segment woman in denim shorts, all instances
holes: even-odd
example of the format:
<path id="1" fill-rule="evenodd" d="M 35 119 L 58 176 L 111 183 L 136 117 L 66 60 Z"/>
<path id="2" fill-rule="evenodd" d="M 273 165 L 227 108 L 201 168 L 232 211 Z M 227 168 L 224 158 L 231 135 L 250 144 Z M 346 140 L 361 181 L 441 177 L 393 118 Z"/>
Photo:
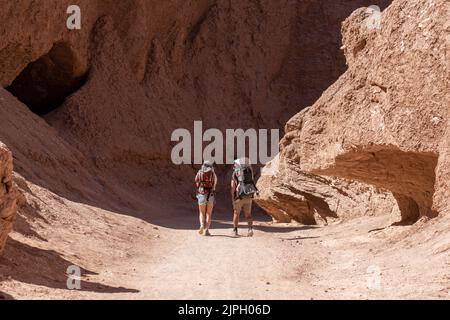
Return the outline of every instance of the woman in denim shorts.
<path id="1" fill-rule="evenodd" d="M 199 234 L 202 235 L 209 236 L 211 235 L 209 231 L 211 225 L 213 209 L 215 204 L 215 191 L 217 183 L 217 177 L 214 171 L 214 165 L 209 161 L 205 161 L 195 177 L 195 180 L 197 188 L 197 195 L 199 211 L 199 215 L 200 225 Z"/>

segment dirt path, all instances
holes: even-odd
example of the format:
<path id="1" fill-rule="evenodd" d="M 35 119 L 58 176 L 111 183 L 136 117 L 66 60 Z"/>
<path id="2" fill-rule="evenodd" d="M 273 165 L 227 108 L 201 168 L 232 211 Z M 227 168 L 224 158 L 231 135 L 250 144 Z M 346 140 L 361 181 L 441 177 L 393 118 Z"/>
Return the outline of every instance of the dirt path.
<path id="1" fill-rule="evenodd" d="M 277 225 L 264 221 L 257 222 L 255 236 L 251 238 L 244 236 L 238 238 L 230 237 L 231 225 L 226 221 L 216 221 L 212 237 L 201 237 L 193 230 L 160 229 L 160 244 L 149 257 L 135 260 L 132 265 L 137 272 L 126 276 L 122 281 L 140 292 L 133 294 L 128 294 L 126 298 L 165 299 L 328 299 L 351 298 L 365 299 L 378 298 L 447 298 L 450 291 L 448 267 L 450 260 L 436 261 L 434 277 L 430 278 L 420 272 L 424 262 L 415 260 L 414 256 L 424 257 L 415 250 L 405 250 L 399 255 L 395 248 L 391 251 L 386 248 L 383 240 L 390 239 L 403 232 L 408 232 L 408 227 L 401 229 L 378 229 L 386 225 L 389 217 L 380 217 L 357 219 L 349 223 L 320 227 L 295 226 L 286 224 Z"/>
<path id="2" fill-rule="evenodd" d="M 212 237 L 201 237 L 194 231 L 169 231 L 161 237 L 179 239 L 167 241 L 154 255 L 163 256 L 159 262 L 146 269 L 147 262 L 141 261 L 136 264 L 137 269 L 145 270 L 145 275 L 134 280 L 129 279 L 138 284 L 137 288 L 145 298 L 158 298 L 193 299 L 197 298 L 216 299 L 246 299 L 289 298 L 289 292 L 286 288 L 292 288 L 291 278 L 295 276 L 296 265 L 301 261 L 301 251 L 293 255 L 288 252 L 293 245 L 284 244 L 282 239 L 293 237 L 292 232 L 286 233 L 282 227 L 273 227 L 261 222 L 256 227 L 258 231 L 254 237 L 250 238 L 246 236 L 246 229 L 242 229 L 243 236 L 236 238 L 230 236 L 232 227 L 214 230 Z M 139 278 L 150 279 L 142 283 Z"/>
<path id="3" fill-rule="evenodd" d="M 364 217 L 323 227 L 313 227 L 289 224 L 274 224 L 266 219 L 259 219 L 255 224 L 255 237 L 246 237 L 246 228 L 241 228 L 242 237 L 231 237 L 231 223 L 223 216 L 216 217 L 211 237 L 199 236 L 196 231 L 197 217 L 184 215 L 175 219 L 179 227 L 169 226 L 175 217 L 169 217 L 155 222 L 150 242 L 137 241 L 120 260 L 91 262 L 90 273 L 83 273 L 82 290 L 67 290 L 65 286 L 66 275 L 51 274 L 49 280 L 37 282 L 35 278 L 41 274 L 0 282 L 0 290 L 14 298 L 85 299 L 340 299 L 353 298 L 362 299 L 385 298 L 450 298 L 450 259 L 447 254 L 433 255 L 424 251 L 427 246 L 409 246 L 405 236 L 414 232 L 414 226 L 383 228 L 389 225 L 389 216 L 379 217 Z M 68 265 L 64 264 L 57 272 L 62 273 Z M 38 260 L 35 264 L 44 264 Z M 20 242 L 13 242 L 13 246 Z M 21 261 L 11 262 L 17 264 Z"/>

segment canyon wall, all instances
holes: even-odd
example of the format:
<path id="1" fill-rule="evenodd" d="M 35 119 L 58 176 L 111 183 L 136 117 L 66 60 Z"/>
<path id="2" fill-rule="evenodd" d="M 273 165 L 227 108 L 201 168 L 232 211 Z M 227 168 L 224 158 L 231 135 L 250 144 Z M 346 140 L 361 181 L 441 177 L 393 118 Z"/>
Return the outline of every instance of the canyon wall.
<path id="1" fill-rule="evenodd" d="M 17 189 L 13 182 L 12 171 L 12 156 L 10 151 L 0 142 L 0 254 L 3 252 L 9 232 L 12 230 L 14 221 L 15 219 L 18 194 Z"/>
<path id="2" fill-rule="evenodd" d="M 171 132 L 180 127 L 191 129 L 194 120 L 202 120 L 205 128 L 279 128 L 299 110 L 315 101 L 326 88 L 346 69 L 344 57 L 340 49 L 340 24 L 355 8 L 372 3 L 366 0 L 336 1 L 332 5 L 327 1 L 265 1 L 183 1 L 179 0 L 161 1 L 126 0 L 122 1 L 79 1 L 82 21 L 80 30 L 68 30 L 66 26 L 68 1 L 31 2 L 21 1 L 2 1 L 0 51 L 0 84 L 20 101 L 15 102 L 5 91 L 5 120 L 15 124 L 11 130 L 36 131 L 49 132 L 53 140 L 49 150 L 34 142 L 42 138 L 23 134 L 28 143 L 14 138 L 7 128 L 0 129 L 0 140 L 7 144 L 14 153 L 17 167 L 27 180 L 33 178 L 55 191 L 78 198 L 88 193 L 94 195 L 113 187 L 124 190 L 126 198 L 137 193 L 146 196 L 161 184 L 188 184 L 195 172 L 191 166 L 176 167 L 170 162 Z M 29 153 L 32 144 L 34 159 L 47 159 L 59 168 L 58 173 L 40 167 L 42 160 L 34 164 L 22 155 Z M 74 171 L 84 172 L 84 187 L 72 187 Z M 73 169 L 61 164 L 61 158 L 79 169 Z M 20 113 L 24 121 L 18 122 L 13 118 Z M 384 8 L 390 1 L 376 1 Z M 28 114 L 22 103 L 35 114 Z M 36 179 L 36 175 L 48 178 Z"/>
<path id="3" fill-rule="evenodd" d="M 445 195 L 449 195 L 448 146 L 448 123 L 450 99 L 449 88 L 449 9 L 447 1 L 409 1 L 397 0 L 382 13 L 379 29 L 368 22 L 368 11 L 364 8 L 355 11 L 343 24 L 343 48 L 349 68 L 321 97 L 315 104 L 296 115 L 287 123 L 279 162 L 286 165 L 278 175 L 287 175 L 291 181 L 301 179 L 305 175 L 319 175 L 362 182 L 391 192 L 397 203 L 401 214 L 400 223 L 413 223 L 423 216 L 434 217 L 449 208 Z M 263 201 L 278 205 L 278 200 L 270 197 Z M 279 191 L 279 183 L 272 183 L 273 192 Z M 295 196 L 301 199 L 303 195 L 294 191 Z M 287 186 L 293 188 L 294 184 L 288 181 Z M 371 199 L 368 203 L 377 203 Z"/>

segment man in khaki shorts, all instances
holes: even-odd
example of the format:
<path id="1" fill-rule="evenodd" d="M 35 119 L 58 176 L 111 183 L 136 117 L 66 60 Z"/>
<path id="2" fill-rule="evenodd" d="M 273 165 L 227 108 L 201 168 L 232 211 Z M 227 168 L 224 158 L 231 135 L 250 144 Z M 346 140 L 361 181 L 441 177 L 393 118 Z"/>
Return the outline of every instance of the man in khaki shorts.
<path id="1" fill-rule="evenodd" d="M 249 237 L 253 236 L 253 230 L 252 205 L 254 194 L 257 194 L 257 189 L 253 180 L 253 172 L 248 159 L 239 159 L 235 161 L 234 169 L 231 181 L 231 195 L 233 202 L 233 235 L 238 237 L 238 228 L 241 211 L 243 211 L 248 224 L 248 235 Z"/>
<path id="2" fill-rule="evenodd" d="M 234 236 L 238 236 L 238 228 L 240 216 L 241 212 L 243 211 L 246 219 L 248 223 L 248 236 L 253 236 L 253 221 L 251 212 L 252 208 L 252 203 L 253 199 L 251 198 L 246 198 L 242 199 L 236 199 L 233 203 L 233 232 Z"/>

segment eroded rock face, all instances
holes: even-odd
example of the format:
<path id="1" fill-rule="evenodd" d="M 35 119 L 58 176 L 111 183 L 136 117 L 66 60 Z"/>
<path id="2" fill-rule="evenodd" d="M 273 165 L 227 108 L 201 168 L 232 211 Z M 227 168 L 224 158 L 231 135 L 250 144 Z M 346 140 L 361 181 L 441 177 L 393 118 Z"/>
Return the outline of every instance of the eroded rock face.
<path id="1" fill-rule="evenodd" d="M 444 136 L 440 145 L 440 153 L 436 170 L 436 175 L 435 192 L 433 196 L 433 206 L 436 211 L 441 212 L 450 213 L 450 201 L 448 201 L 448 197 L 450 193 L 449 187 L 450 167 L 450 120 L 449 115 L 447 112 L 448 123 L 446 132 Z"/>
<path id="2" fill-rule="evenodd" d="M 369 27 L 367 10 L 363 8 L 354 12 L 343 24 L 344 51 L 350 68 L 335 84 L 330 87 L 314 105 L 295 116 L 288 123 L 282 145 L 281 161 L 288 163 L 298 170 L 320 175 L 339 177 L 366 183 L 391 191 L 401 211 L 402 223 L 414 222 L 421 216 L 432 217 L 448 208 L 448 202 L 443 195 L 450 193 L 448 163 L 448 137 L 445 133 L 448 128 L 449 107 L 450 103 L 448 42 L 449 38 L 448 3 L 444 1 L 407 1 L 397 0 L 383 13 L 379 29 Z"/>
<path id="3" fill-rule="evenodd" d="M 299 170 L 296 164 L 289 161 L 283 152 L 280 157 L 273 160 L 264 168 L 263 173 L 258 182 L 258 187 L 261 191 L 257 203 L 271 215 L 278 222 L 289 222 L 293 220 L 307 225 L 322 224 L 327 224 L 329 220 L 338 219 L 345 220 L 361 216 L 367 216 L 380 215 L 388 213 L 392 214 L 392 222 L 398 221 L 400 215 L 393 196 L 385 191 L 369 185 L 344 179 L 320 176 Z"/>
<path id="4" fill-rule="evenodd" d="M 4 144 L 0 143 L 0 254 L 2 253 L 9 233 L 12 230 L 17 208 L 16 205 L 18 194 L 17 190 L 13 182 L 12 173 L 13 168 L 12 161 L 12 157 L 11 153 Z"/>
<path id="5" fill-rule="evenodd" d="M 299 108 L 311 104 L 345 69 L 344 57 L 340 50 L 339 23 L 357 7 L 369 4 L 371 0 L 335 1 L 331 7 L 328 0 L 279 1 L 177 0 L 81 0 L 76 3 L 81 9 L 81 30 L 66 29 L 67 7 L 74 3 L 68 0 L 28 1 L 4 1 L 0 13 L 0 115 L 0 138 L 15 154 L 15 169 L 26 180 L 50 190 L 73 201 L 87 202 L 113 210 L 124 207 L 133 212 L 150 212 L 141 208 L 151 206 L 151 199 L 167 197 L 166 204 L 185 200 L 195 171 L 191 166 L 177 167 L 170 162 L 171 134 L 176 127 L 191 128 L 194 120 L 203 120 L 205 128 L 280 128 Z M 2 243 L 11 227 L 12 220 L 10 200 L 3 200 L 9 214 L 2 223 Z M 390 1 L 382 0 L 379 5 L 384 6 Z M 163 189 L 174 186 L 176 190 Z"/>
<path id="6" fill-rule="evenodd" d="M 71 31 L 66 28 L 67 8 L 75 3 L 68 0 L 51 0 L 43 2 L 31 2 L 26 0 L 4 1 L 0 15 L 2 23 L 2 37 L 0 41 L 0 84 L 4 87 L 9 86 L 18 75 L 28 64 L 37 60 L 51 51 L 55 44 L 66 44 L 71 47 L 75 61 L 72 72 L 76 75 L 82 75 L 90 68 L 91 37 L 93 29 L 100 17 L 107 16 L 111 19 L 120 40 L 116 45 L 125 47 L 124 61 L 128 62 L 137 77 L 142 79 L 147 61 L 147 56 L 152 39 L 160 36 L 175 27 L 180 28 L 189 28 L 200 18 L 205 10 L 215 2 L 211 0 L 190 1 L 174 0 L 161 1 L 157 0 L 125 0 L 118 2 L 114 0 L 81 0 L 76 3 L 81 9 L 82 26 L 80 30 Z"/>
<path id="7" fill-rule="evenodd" d="M 193 120 L 202 120 L 205 128 L 280 128 L 298 109 L 310 104 L 345 70 L 344 56 L 340 50 L 340 24 L 356 7 L 371 4 L 371 0 L 334 1 L 332 6 L 327 0 L 279 1 L 167 0 L 79 1 L 82 17 L 82 29 L 70 31 L 65 27 L 67 16 L 66 9 L 73 2 L 55 0 L 32 2 L 22 0 L 5 3 L 0 14 L 0 20 L 4 24 L 0 41 L 0 84 L 47 121 L 33 121 L 41 132 L 51 131 L 52 149 L 44 149 L 32 141 L 40 139 L 32 134 L 23 136 L 29 143 L 20 142 L 5 129 L 0 128 L 0 138 L 15 152 L 17 165 L 31 176 L 34 171 L 47 172 L 47 168 L 30 167 L 30 160 L 24 156 L 32 145 L 34 157 L 46 163 L 81 162 L 83 169 L 99 176 L 97 169 L 116 179 L 117 185 L 137 193 L 153 193 L 150 187 L 171 183 L 175 179 L 185 179 L 183 185 L 191 181 L 194 170 L 188 165 L 180 169 L 170 162 L 171 134 L 175 128 L 192 128 Z M 63 180 L 72 194 L 72 172 L 62 166 L 56 177 L 50 169 L 46 185 L 52 185 L 54 180 Z M 10 95 L 5 94 L 4 113 L 13 124 L 15 114 L 27 112 L 22 108 L 12 113 L 5 111 L 9 108 L 17 108 Z M 36 131 L 27 121 L 31 116 L 23 114 L 23 132 Z M 377 1 L 383 8 L 391 1 Z"/>

